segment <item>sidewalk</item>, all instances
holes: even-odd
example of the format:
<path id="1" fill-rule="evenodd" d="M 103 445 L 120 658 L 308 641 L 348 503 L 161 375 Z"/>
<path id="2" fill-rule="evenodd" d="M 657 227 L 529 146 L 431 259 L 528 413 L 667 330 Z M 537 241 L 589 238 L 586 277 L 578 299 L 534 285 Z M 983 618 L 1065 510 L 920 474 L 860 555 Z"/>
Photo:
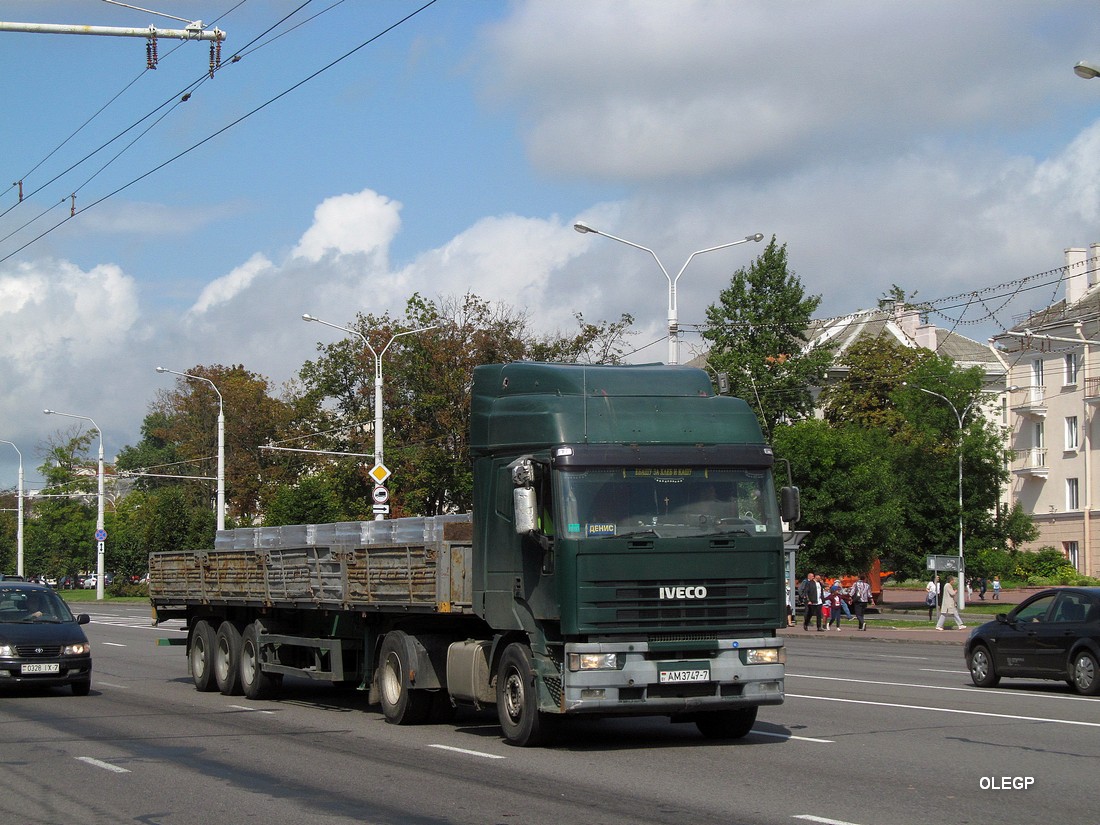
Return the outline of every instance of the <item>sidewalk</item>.
<path id="1" fill-rule="evenodd" d="M 781 628 L 780 635 L 849 639 L 853 638 L 901 641 L 916 641 L 940 644 L 963 644 L 971 629 L 995 618 L 993 614 L 969 613 L 966 609 L 960 610 L 966 629 L 956 631 L 954 621 L 949 615 L 945 621 L 943 631 L 935 631 L 935 624 L 938 617 L 938 607 L 933 613 L 933 619 L 928 622 L 924 591 L 887 588 L 884 592 L 884 604 L 879 606 L 879 612 L 866 614 L 867 631 L 859 631 L 855 620 L 842 619 L 840 632 L 834 628 L 818 634 L 814 621 L 807 632 L 802 629 L 803 614 L 796 616 L 794 627 Z M 999 600 L 992 602 L 992 591 L 988 591 L 984 601 L 980 601 L 976 592 L 967 602 L 1003 604 L 1006 613 L 1027 597 L 1043 588 L 1002 590 Z M 928 623 L 922 627 L 898 627 L 892 624 L 899 621 Z"/>
<path id="2" fill-rule="evenodd" d="M 973 621 L 963 614 L 966 630 L 956 630 L 953 620 L 948 620 L 943 631 L 935 631 L 935 620 L 928 623 L 927 627 L 897 627 L 891 625 L 890 614 L 873 614 L 867 617 L 866 631 L 859 631 L 857 623 L 853 620 L 843 619 L 839 633 L 834 627 L 826 631 L 818 632 L 812 621 L 808 631 L 803 630 L 801 617 L 798 617 L 794 626 L 779 629 L 780 637 L 799 636 L 830 639 L 887 640 L 912 642 L 916 641 L 939 644 L 963 644 L 968 636 L 970 629 L 990 619 L 983 617 L 976 617 Z M 905 616 L 906 621 L 915 621 L 917 616 Z"/>

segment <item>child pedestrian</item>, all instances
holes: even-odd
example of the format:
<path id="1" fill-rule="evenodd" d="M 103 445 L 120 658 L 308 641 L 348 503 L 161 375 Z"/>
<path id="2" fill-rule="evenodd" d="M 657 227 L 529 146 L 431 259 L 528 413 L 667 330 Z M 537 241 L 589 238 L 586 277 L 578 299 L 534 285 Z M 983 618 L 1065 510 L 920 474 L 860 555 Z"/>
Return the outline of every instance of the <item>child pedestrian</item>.
<path id="1" fill-rule="evenodd" d="M 993 581 L 992 587 L 993 591 L 993 600 L 999 600 L 999 596 L 1001 591 L 1001 583 L 999 577 L 999 575 L 995 575 Z"/>

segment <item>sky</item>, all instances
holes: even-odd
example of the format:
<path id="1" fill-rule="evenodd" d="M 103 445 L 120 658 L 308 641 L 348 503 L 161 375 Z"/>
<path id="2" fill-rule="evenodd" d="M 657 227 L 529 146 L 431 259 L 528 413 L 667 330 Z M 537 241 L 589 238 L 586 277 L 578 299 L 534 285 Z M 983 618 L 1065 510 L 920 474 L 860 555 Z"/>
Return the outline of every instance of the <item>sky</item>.
<path id="1" fill-rule="evenodd" d="M 108 462 L 123 446 L 136 444 L 151 401 L 173 383 L 153 369 L 240 364 L 281 386 L 340 333 L 300 320 L 303 312 L 345 326 L 359 313 L 400 313 L 414 292 L 430 298 L 474 294 L 527 312 L 535 331 L 570 331 L 578 312 L 591 322 L 635 316 L 632 361 L 665 361 L 668 283 L 656 260 L 678 280 L 683 361 L 700 350 L 705 309 L 765 245 L 751 243 L 691 256 L 758 232 L 786 246 L 790 268 L 827 318 L 874 306 L 894 284 L 936 308 L 929 320 L 981 341 L 1064 294 L 1036 275 L 1062 267 L 1065 249 L 1100 242 L 1100 84 L 1075 76 L 1078 60 L 1100 63 L 1100 7 L 1095 2 L 795 0 L 476 0 L 294 0 L 144 1 L 144 12 L 97 0 L 0 2 L 0 21 L 133 28 L 182 28 L 177 16 L 225 31 L 221 68 L 209 79 L 209 43 L 157 39 L 157 69 L 148 70 L 144 38 L 0 32 L 0 437 L 21 450 L 29 489 L 34 489 L 46 439 L 83 422 L 42 415 L 44 407 L 89 417 L 101 428 Z M 0 443 L 0 489 L 15 487 L 17 453 Z M 602 236 L 574 232 L 576 220 L 654 251 L 652 255 Z"/>

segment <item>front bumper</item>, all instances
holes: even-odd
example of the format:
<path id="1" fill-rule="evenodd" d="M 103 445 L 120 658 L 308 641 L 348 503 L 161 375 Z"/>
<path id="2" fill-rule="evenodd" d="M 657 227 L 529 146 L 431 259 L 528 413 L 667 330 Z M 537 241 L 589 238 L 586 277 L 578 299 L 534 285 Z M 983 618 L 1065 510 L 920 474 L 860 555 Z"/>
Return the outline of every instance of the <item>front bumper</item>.
<path id="1" fill-rule="evenodd" d="M 10 657 L 0 658 L 0 688 L 7 686 L 63 686 L 87 681 L 91 678 L 92 661 L 90 656 L 78 656 L 34 658 Z M 38 672 L 28 672 L 24 665 L 33 665 Z"/>
<path id="2" fill-rule="evenodd" d="M 715 650 L 682 652 L 669 650 L 667 644 L 653 649 L 647 642 L 566 644 L 565 661 L 571 653 L 616 653 L 623 666 L 614 670 L 563 671 L 560 691 L 549 691 L 558 702 L 557 712 L 569 714 L 668 714 L 781 704 L 784 699 L 784 653 L 781 639 L 761 638 L 718 640 Z M 707 678 L 699 681 L 661 682 L 661 672 L 689 666 L 696 671 L 706 670 Z M 746 664 L 747 652 L 762 648 L 775 650 L 779 660 L 776 664 Z"/>

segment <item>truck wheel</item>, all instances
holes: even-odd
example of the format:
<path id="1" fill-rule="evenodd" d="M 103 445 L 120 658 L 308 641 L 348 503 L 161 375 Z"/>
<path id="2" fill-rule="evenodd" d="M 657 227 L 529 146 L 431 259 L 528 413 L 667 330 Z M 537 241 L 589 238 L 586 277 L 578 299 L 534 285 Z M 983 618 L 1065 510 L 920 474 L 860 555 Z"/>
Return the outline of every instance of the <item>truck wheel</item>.
<path id="1" fill-rule="evenodd" d="M 247 626 L 241 638 L 240 653 L 240 683 L 243 692 L 247 699 L 256 700 L 268 698 L 274 693 L 275 684 L 271 676 L 262 670 L 259 638 L 260 634 L 259 629 L 255 622 Z"/>
<path id="2" fill-rule="evenodd" d="M 211 692 L 216 690 L 217 686 L 214 676 L 214 653 L 216 645 L 214 629 L 207 620 L 200 620 L 194 625 L 188 654 L 193 683 L 199 692 Z"/>
<path id="3" fill-rule="evenodd" d="M 412 664 L 410 652 L 412 647 L 410 638 L 403 631 L 395 630 L 385 635 L 380 652 L 380 663 L 378 676 L 382 708 L 386 721 L 391 724 L 412 725 L 424 722 L 432 708 L 432 694 L 427 691 L 410 689 L 408 681 L 408 675 Z"/>
<path id="4" fill-rule="evenodd" d="M 750 732 L 756 720 L 758 707 L 741 708 L 741 709 L 700 713 L 696 718 L 696 726 L 705 738 L 712 739 L 737 739 L 742 738 Z"/>
<path id="5" fill-rule="evenodd" d="M 538 711 L 534 672 L 530 649 L 525 645 L 513 642 L 505 650 L 501 658 L 496 678 L 496 696 L 498 717 L 506 739 L 511 744 L 519 746 L 531 746 L 540 744 L 546 736 L 546 721 Z"/>
<path id="6" fill-rule="evenodd" d="M 215 678 L 218 688 L 223 695 L 241 695 L 240 666 L 241 632 L 233 623 L 224 620 L 216 633 L 213 662 Z"/>

